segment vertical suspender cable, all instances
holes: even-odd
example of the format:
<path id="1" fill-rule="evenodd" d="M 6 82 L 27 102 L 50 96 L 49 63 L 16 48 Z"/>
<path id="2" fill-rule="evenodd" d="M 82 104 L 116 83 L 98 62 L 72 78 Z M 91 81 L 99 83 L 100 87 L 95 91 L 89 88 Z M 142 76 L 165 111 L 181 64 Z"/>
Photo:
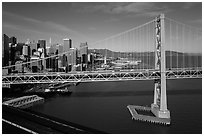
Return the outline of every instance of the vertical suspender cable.
<path id="1" fill-rule="evenodd" d="M 179 50 L 178 49 L 179 45 L 178 34 L 178 25 L 176 23 L 176 39 L 175 37 L 176 41 L 176 67 L 178 73 L 178 54 Z"/>
<path id="2" fill-rule="evenodd" d="M 183 60 L 182 58 L 183 62 L 183 72 L 185 68 L 185 60 L 184 53 L 185 55 L 184 48 L 184 37 L 185 39 L 184 33 L 185 35 L 184 30 L 184 26 L 182 24 L 181 28 L 182 26 L 182 48 Z"/>
<path id="3" fill-rule="evenodd" d="M 172 25 L 170 20 L 169 22 L 170 26 L 169 30 L 170 28 L 170 69 L 174 68 L 173 67 L 172 64 L 172 50 L 173 52 L 172 47 Z"/>
<path id="4" fill-rule="evenodd" d="M 153 62 L 154 69 L 156 69 L 156 64 L 155 66 L 156 62 L 156 49 L 157 51 L 156 46 L 156 37 L 155 39 L 156 35 L 155 33 L 156 29 L 156 24 L 155 26 L 156 22 L 154 22 L 153 29 L 154 27 L 153 32 L 153 43 L 154 49 L 153 53 L 154 61 L 153 59 L 154 64 Z"/>
<path id="5" fill-rule="evenodd" d="M 149 45 L 149 32 L 150 34 L 149 29 L 149 25 L 148 25 L 146 30 L 147 38 L 147 43 L 146 47 L 147 45 L 146 54 L 146 68 L 149 69 L 149 59 L 148 61 L 149 57 L 148 59 L 149 55 L 149 47 L 148 49 Z"/>
<path id="6" fill-rule="evenodd" d="M 139 42 L 138 46 L 138 50 L 139 54 L 138 53 L 138 57 L 141 61 L 141 56 L 140 58 L 141 54 L 140 51 L 141 53 L 140 49 L 141 45 L 140 35 L 141 37 L 140 29 L 138 29 L 138 44 Z M 139 69 L 141 70 L 141 65 L 140 63 Z"/>
<path id="7" fill-rule="evenodd" d="M 192 57 L 191 59 L 192 54 L 190 53 L 192 44 L 192 38 L 191 40 L 192 37 L 191 36 L 192 32 L 190 27 L 189 30 L 189 50 L 190 48 L 189 53 L 189 58 L 190 64 L 189 62 L 190 68 L 191 70 L 192 68 L 192 63 L 191 61 Z"/>
<path id="8" fill-rule="evenodd" d="M 145 61 L 144 58 L 144 54 L 145 42 L 144 37 L 145 39 L 145 30 L 144 32 L 145 28 L 145 25 L 142 29 L 142 41 L 143 43 L 141 47 L 142 56 L 143 62 L 143 66 L 142 70 L 144 70 L 144 65 Z"/>

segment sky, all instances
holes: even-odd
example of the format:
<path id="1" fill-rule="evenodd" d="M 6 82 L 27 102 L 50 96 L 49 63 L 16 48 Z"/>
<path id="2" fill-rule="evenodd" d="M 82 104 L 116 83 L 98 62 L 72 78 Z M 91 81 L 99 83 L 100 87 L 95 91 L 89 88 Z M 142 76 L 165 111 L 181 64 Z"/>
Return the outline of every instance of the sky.
<path id="1" fill-rule="evenodd" d="M 159 2 L 149 3 L 151 2 L 95 2 L 97 3 L 89 2 L 43 2 L 34 3 L 32 2 L 17 2 L 19 3 L 11 2 L 2 2 L 2 28 L 3 34 L 7 34 L 9 37 L 13 36 L 17 37 L 18 42 L 26 42 L 28 38 L 31 41 L 36 41 L 39 39 L 44 39 L 48 42 L 51 37 L 52 44 L 57 43 L 63 44 L 63 38 L 71 38 L 73 42 L 73 47 L 78 47 L 81 42 L 93 43 L 121 32 L 125 31 L 152 20 L 161 13 L 164 13 L 166 17 L 173 19 L 191 26 L 197 27 L 198 29 L 202 30 L 202 3 L 196 2 L 179 3 Z"/>

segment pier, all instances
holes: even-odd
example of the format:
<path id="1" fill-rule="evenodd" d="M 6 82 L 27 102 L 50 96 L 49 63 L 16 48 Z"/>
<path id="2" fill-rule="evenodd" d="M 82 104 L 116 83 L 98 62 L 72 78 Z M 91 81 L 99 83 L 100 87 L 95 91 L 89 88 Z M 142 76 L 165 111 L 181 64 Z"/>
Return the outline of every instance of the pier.
<path id="1" fill-rule="evenodd" d="M 44 102 L 44 98 L 40 97 L 36 95 L 32 95 L 30 96 L 25 96 L 13 99 L 3 102 L 3 105 L 6 105 L 18 108 L 24 109 L 32 106 L 36 104 L 40 104 Z"/>
<path id="2" fill-rule="evenodd" d="M 154 113 L 152 112 L 150 107 L 141 106 L 129 105 L 127 107 L 129 110 L 132 116 L 132 119 L 135 120 L 144 121 L 152 123 L 167 125 L 170 125 L 170 118 L 160 118 L 155 116 L 157 115 L 154 115 Z M 153 115 L 153 116 L 140 114 L 137 112 L 142 111 L 143 111 Z"/>

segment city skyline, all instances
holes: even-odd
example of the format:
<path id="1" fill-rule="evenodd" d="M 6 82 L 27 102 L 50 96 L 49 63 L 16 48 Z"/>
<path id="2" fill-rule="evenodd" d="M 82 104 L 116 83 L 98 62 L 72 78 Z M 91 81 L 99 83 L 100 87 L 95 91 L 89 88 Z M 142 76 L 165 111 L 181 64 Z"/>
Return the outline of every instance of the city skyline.
<path id="1" fill-rule="evenodd" d="M 202 22 L 201 11 L 201 3 L 192 2 L 194 3 L 171 3 L 163 2 L 165 3 L 136 2 L 130 3 L 124 2 L 114 3 L 116 2 L 106 3 L 102 2 L 94 3 L 95 2 L 77 3 L 70 2 L 64 3 L 50 3 L 52 2 L 44 3 L 5 3 L 4 1 L 2 8 L 2 19 L 3 33 L 8 35 L 17 37 L 18 42 L 24 42 L 28 39 L 37 41 L 39 39 L 44 39 L 48 42 L 51 37 L 52 39 L 52 43 L 63 43 L 63 38 L 69 38 L 73 40 L 73 47 L 79 47 L 80 43 L 85 42 L 92 43 L 110 36 L 124 31 L 130 29 L 155 18 L 158 14 L 163 13 L 169 18 L 173 18 L 188 25 L 196 27 L 200 29 Z"/>

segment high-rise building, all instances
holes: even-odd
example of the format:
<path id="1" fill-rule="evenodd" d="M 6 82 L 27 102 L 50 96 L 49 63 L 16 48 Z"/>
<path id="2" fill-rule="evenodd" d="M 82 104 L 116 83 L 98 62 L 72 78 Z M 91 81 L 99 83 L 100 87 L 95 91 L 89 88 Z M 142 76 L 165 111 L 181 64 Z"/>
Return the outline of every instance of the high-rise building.
<path id="1" fill-rule="evenodd" d="M 15 37 L 10 37 L 9 40 L 9 66 L 10 64 L 14 65 L 15 63 L 15 57 L 17 42 L 17 38 Z"/>
<path id="2" fill-rule="evenodd" d="M 51 70 L 52 71 L 57 71 L 58 67 L 58 57 L 52 57 L 50 56 L 56 55 L 57 52 L 56 45 L 51 45 L 50 47 L 46 47 L 47 53 L 48 56 L 52 58 L 50 58 L 46 59 L 45 64 L 46 68 Z"/>
<path id="3" fill-rule="evenodd" d="M 10 37 L 9 39 L 9 43 L 14 44 L 18 43 L 17 42 L 17 38 L 15 37 Z"/>
<path id="4" fill-rule="evenodd" d="M 15 65 L 15 70 L 19 72 L 19 73 L 23 72 L 23 65 L 20 63 L 23 63 L 23 61 L 19 61 L 21 60 L 15 62 L 16 67 Z"/>
<path id="5" fill-rule="evenodd" d="M 26 44 L 22 43 L 17 43 L 16 49 L 15 50 L 20 52 L 20 55 L 22 55 L 23 50 L 23 46 Z"/>
<path id="6" fill-rule="evenodd" d="M 44 50 L 45 57 L 47 55 L 46 52 L 46 40 L 38 40 L 38 48 L 43 48 Z"/>
<path id="7" fill-rule="evenodd" d="M 30 46 L 26 45 L 24 45 L 23 48 L 22 56 L 23 54 L 24 56 L 29 58 L 30 56 Z"/>
<path id="8" fill-rule="evenodd" d="M 18 45 L 10 43 L 9 44 L 9 65 L 14 65 L 15 63 L 15 58 L 16 46 Z"/>
<path id="9" fill-rule="evenodd" d="M 87 42 L 85 43 L 81 43 L 80 46 L 78 58 L 79 56 L 81 59 L 82 67 L 82 71 L 86 71 L 88 62 L 88 46 Z"/>
<path id="10" fill-rule="evenodd" d="M 80 55 L 81 59 L 82 64 L 87 65 L 88 61 L 88 46 L 87 42 L 85 43 L 81 43 L 80 46 L 79 57 Z"/>
<path id="11" fill-rule="evenodd" d="M 68 64 L 72 66 L 76 65 L 77 59 L 77 49 L 75 48 L 71 48 L 67 56 L 68 60 Z"/>
<path id="12" fill-rule="evenodd" d="M 85 43 L 81 43 L 80 46 L 79 57 L 82 57 L 83 53 L 84 54 L 88 55 L 88 46 L 87 42 Z"/>
<path id="13" fill-rule="evenodd" d="M 42 70 L 42 61 L 39 61 L 40 58 L 36 56 L 32 56 L 31 58 L 31 62 L 32 62 L 30 65 L 33 73 L 38 72 L 38 70 Z"/>
<path id="14" fill-rule="evenodd" d="M 2 47 L 2 66 L 5 67 L 3 66 L 8 66 L 9 64 L 9 37 L 5 34 L 3 34 L 2 41 L 3 46 Z"/>
<path id="15" fill-rule="evenodd" d="M 63 55 L 59 55 L 58 62 L 58 66 L 60 67 L 64 67 L 65 66 L 65 62 L 66 64 L 64 57 L 65 59 L 65 55 L 63 58 Z M 62 54 L 63 52 L 63 46 L 59 44 L 58 45 L 57 43 L 56 48 L 58 52 L 58 54 Z"/>
<path id="16" fill-rule="evenodd" d="M 44 60 L 45 56 L 45 53 L 44 48 L 38 48 L 38 52 L 40 53 L 40 58 L 43 59 L 42 62 L 42 70 L 46 68 L 46 60 Z"/>
<path id="17" fill-rule="evenodd" d="M 57 44 L 56 47 L 57 51 L 58 49 L 58 54 L 62 54 L 63 52 L 63 46 L 59 44 Z"/>
<path id="18" fill-rule="evenodd" d="M 37 51 L 37 43 L 31 43 L 27 44 L 30 46 L 30 55 L 32 56 L 34 53 L 35 52 Z"/>
<path id="19" fill-rule="evenodd" d="M 51 56 L 56 54 L 56 47 L 57 46 L 53 45 L 50 47 L 45 48 L 47 49 L 47 55 L 50 56 Z"/>
<path id="20" fill-rule="evenodd" d="M 93 64 L 94 62 L 94 56 L 91 52 L 91 54 L 88 54 L 88 62 L 89 64 Z"/>
<path id="21" fill-rule="evenodd" d="M 72 40 L 70 39 L 63 39 L 64 44 L 63 47 L 63 52 L 65 52 L 69 51 L 70 48 L 71 50 L 72 46 Z"/>

